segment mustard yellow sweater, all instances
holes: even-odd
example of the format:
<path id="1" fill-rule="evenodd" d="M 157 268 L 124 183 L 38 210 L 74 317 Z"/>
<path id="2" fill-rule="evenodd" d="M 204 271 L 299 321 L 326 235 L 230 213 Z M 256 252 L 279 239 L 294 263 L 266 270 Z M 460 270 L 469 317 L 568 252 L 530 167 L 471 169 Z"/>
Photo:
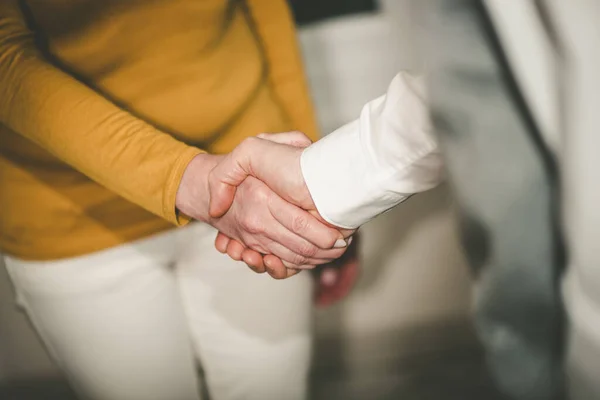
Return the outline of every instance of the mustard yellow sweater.
<path id="1" fill-rule="evenodd" d="M 291 17 L 284 0 L 0 0 L 0 247 L 3 252 L 23 259 L 46 260 L 81 255 L 138 239 L 188 222 L 178 216 L 174 204 L 179 181 L 188 162 L 201 151 L 228 152 L 246 136 L 297 129 L 315 137 L 315 121 L 302 68 Z"/>

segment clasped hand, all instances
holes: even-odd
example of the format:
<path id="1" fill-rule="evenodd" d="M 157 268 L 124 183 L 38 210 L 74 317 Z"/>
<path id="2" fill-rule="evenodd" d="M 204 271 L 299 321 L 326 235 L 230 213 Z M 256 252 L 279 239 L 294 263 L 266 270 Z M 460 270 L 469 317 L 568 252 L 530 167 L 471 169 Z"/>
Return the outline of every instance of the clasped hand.
<path id="1" fill-rule="evenodd" d="M 248 138 L 230 153 L 224 156 L 202 154 L 192 161 L 184 174 L 177 197 L 177 209 L 187 215 L 212 225 L 220 231 L 215 243 L 218 250 L 246 263 L 257 272 L 266 272 L 278 279 L 289 277 L 304 269 L 311 269 L 318 265 L 330 263 L 341 257 L 348 248 L 354 231 L 342 230 L 328 224 L 319 216 L 302 175 L 300 167 L 300 156 L 304 148 L 311 144 L 311 140 L 298 131 L 279 134 L 262 134 L 255 138 Z"/>

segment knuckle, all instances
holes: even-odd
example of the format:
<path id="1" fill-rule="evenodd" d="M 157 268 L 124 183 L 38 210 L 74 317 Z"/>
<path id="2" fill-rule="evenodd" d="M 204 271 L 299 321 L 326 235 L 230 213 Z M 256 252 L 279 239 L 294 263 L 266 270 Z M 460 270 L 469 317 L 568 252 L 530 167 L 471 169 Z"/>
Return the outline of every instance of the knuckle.
<path id="1" fill-rule="evenodd" d="M 310 138 L 304 133 L 300 131 L 296 130 L 290 132 L 297 140 L 304 141 L 310 141 Z"/>
<path id="2" fill-rule="evenodd" d="M 306 231 L 308 227 L 308 219 L 303 215 L 297 215 L 293 217 L 292 224 L 292 228 L 293 232 L 298 233 L 302 233 Z"/>
<path id="3" fill-rule="evenodd" d="M 260 202 L 265 204 L 270 202 L 271 193 L 269 189 L 264 185 L 257 185 L 252 191 L 257 201 L 261 201 Z"/>
<path id="4" fill-rule="evenodd" d="M 248 246 L 251 249 L 257 252 L 257 253 L 268 254 L 268 252 L 264 246 L 260 243 L 256 242 L 254 242 Z"/>
<path id="5" fill-rule="evenodd" d="M 294 141 L 295 141 L 296 145 L 303 146 L 311 145 L 312 141 L 307 135 L 302 132 L 298 131 L 294 131 L 290 133 L 292 133 Z"/>
<path id="6" fill-rule="evenodd" d="M 310 243 L 303 243 L 298 249 L 299 254 L 305 257 L 314 257 L 318 251 L 317 247 Z"/>
<path id="7" fill-rule="evenodd" d="M 306 257 L 299 254 L 294 254 L 292 257 L 291 263 L 297 265 L 301 265 L 306 264 L 307 260 L 308 261 Z"/>
<path id="8" fill-rule="evenodd" d="M 255 146 L 257 141 L 261 140 L 254 137 L 247 137 L 242 141 L 238 147 L 241 151 L 250 151 Z"/>
<path id="9" fill-rule="evenodd" d="M 256 215 L 252 214 L 248 215 L 246 215 L 246 216 L 241 222 L 241 224 L 245 231 L 251 234 L 259 234 L 263 232 L 263 228 L 260 220 Z"/>

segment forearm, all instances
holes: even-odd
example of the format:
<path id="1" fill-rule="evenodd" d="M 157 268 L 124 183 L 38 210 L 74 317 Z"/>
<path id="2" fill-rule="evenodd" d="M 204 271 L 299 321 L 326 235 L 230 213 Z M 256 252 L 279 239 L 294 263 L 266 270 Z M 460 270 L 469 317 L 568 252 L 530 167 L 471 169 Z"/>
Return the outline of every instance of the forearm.
<path id="1" fill-rule="evenodd" d="M 175 195 L 186 166 L 201 151 L 180 142 L 121 109 L 73 77 L 48 62 L 37 49 L 34 42 L 34 35 L 25 24 L 16 1 L 6 0 L 0 6 L 0 122 L 12 130 L 34 142 L 55 156 L 119 195 L 175 223 L 179 222 L 175 210 Z"/>

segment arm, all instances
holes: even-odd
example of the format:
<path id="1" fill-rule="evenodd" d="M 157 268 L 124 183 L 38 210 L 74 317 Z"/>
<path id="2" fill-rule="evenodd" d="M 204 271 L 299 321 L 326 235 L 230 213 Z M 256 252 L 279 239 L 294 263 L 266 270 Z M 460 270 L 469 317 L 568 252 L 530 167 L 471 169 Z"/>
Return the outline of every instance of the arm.
<path id="1" fill-rule="evenodd" d="M 254 240 L 252 248 L 268 250 L 290 260 L 298 259 L 298 253 L 310 256 L 321 255 L 318 248 L 331 250 L 340 233 L 319 223 L 306 212 L 297 208 L 284 207 L 276 198 L 262 188 L 257 190 L 261 183 L 249 181 L 243 194 L 246 202 L 269 198 L 282 223 L 272 217 L 257 221 L 255 207 L 241 207 L 236 200 L 237 209 L 220 219 L 210 219 L 208 215 L 209 194 L 207 188 L 208 173 L 219 157 L 203 153 L 200 149 L 188 146 L 121 109 L 93 90 L 46 60 L 34 43 L 34 33 L 27 27 L 17 0 L 2 0 L 0 4 L 0 123 L 32 141 L 97 182 L 125 198 L 176 224 L 183 224 L 190 219 L 182 214 L 211 223 L 232 237 L 247 241 Z M 297 219 L 310 222 L 314 229 L 304 234 L 295 228 L 291 222 Z M 328 252 L 337 257 L 340 250 Z"/>
<path id="2" fill-rule="evenodd" d="M 257 177 L 286 200 L 307 210 L 311 210 L 334 226 L 351 229 L 359 226 L 416 193 L 427 190 L 438 184 L 441 179 L 442 164 L 436 143 L 430 135 L 430 124 L 424 96 L 423 83 L 417 78 L 399 73 L 391 83 L 386 95 L 367 104 L 363 109 L 360 118 L 305 149 L 285 145 L 285 135 L 262 135 L 241 145 L 212 170 L 209 180 L 211 195 L 210 213 L 218 216 L 228 208 L 237 185 L 250 175 Z M 220 234 L 215 244 L 219 251 L 238 254 L 250 266 L 264 266 L 275 271 L 283 271 L 285 264 L 271 254 L 265 257 Z"/>
<path id="3" fill-rule="evenodd" d="M 202 151 L 180 142 L 121 109 L 71 76 L 48 62 L 34 44 L 34 33 L 27 27 L 17 0 L 3 0 L 0 5 L 0 122 L 44 148 L 55 156 L 121 196 L 176 224 L 186 223 L 186 219 L 177 215 L 175 205 L 176 191 L 187 164 Z"/>

